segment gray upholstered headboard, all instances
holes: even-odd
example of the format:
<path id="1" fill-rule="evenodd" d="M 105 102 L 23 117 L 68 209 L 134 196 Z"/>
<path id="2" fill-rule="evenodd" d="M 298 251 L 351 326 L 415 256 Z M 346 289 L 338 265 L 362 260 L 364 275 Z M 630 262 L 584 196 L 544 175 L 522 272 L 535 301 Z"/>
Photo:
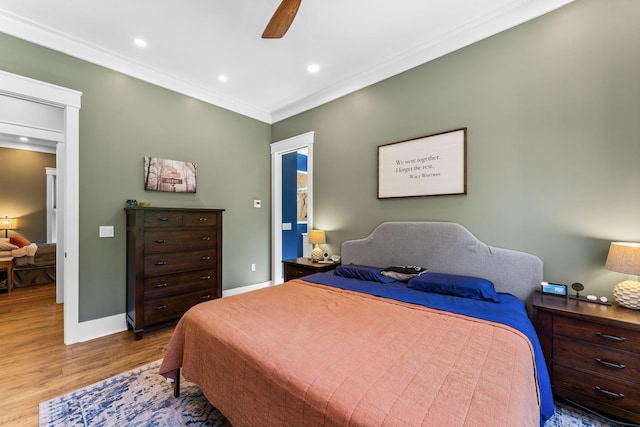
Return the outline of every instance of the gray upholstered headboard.
<path id="1" fill-rule="evenodd" d="M 525 302 L 529 305 L 534 291 L 538 289 L 543 278 L 543 263 L 537 256 L 523 252 L 493 247 L 482 242 L 464 227 L 456 223 L 438 222 L 387 222 L 380 225 L 367 237 L 363 239 L 346 241 L 342 244 L 342 263 L 384 267 L 400 265 L 418 265 L 434 272 L 482 277 L 492 281 L 498 292 L 509 292 Z"/>

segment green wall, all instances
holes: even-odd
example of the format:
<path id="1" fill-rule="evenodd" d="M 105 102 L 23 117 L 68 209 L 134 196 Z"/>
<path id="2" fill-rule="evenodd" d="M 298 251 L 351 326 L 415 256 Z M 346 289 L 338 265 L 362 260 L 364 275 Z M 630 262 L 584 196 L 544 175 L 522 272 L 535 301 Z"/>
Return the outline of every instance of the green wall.
<path id="1" fill-rule="evenodd" d="M 224 208 L 223 249 L 223 289 L 270 281 L 270 126 L 266 124 L 147 83 L 122 74 L 0 33 L 0 69 L 83 92 L 80 114 L 80 322 L 122 313 L 125 309 L 126 270 L 124 205 L 127 198 L 151 202 L 153 206 Z M 198 190 L 196 194 L 177 194 L 143 191 L 143 157 L 149 155 L 163 158 L 198 162 Z M 99 225 L 115 225 L 115 238 L 98 238 Z M 253 209 L 253 198 L 259 198 L 264 202 L 261 209 Z M 250 263 L 257 264 L 256 272 L 251 272 Z"/>
<path id="2" fill-rule="evenodd" d="M 328 230 L 327 239 L 333 252 L 338 253 L 342 240 L 364 237 L 380 222 L 392 220 L 438 220 L 459 222 L 488 244 L 531 252 L 544 259 L 546 280 L 570 284 L 576 281 L 584 282 L 587 292 L 610 297 L 612 286 L 627 276 L 603 269 L 609 243 L 615 240 L 640 241 L 640 48 L 640 2 L 632 0 L 580 0 L 556 11 L 337 100 L 277 123 L 272 128 L 274 142 L 309 131 L 315 131 L 314 156 L 314 227 Z M 377 200 L 377 146 L 467 126 L 467 195 Z"/>

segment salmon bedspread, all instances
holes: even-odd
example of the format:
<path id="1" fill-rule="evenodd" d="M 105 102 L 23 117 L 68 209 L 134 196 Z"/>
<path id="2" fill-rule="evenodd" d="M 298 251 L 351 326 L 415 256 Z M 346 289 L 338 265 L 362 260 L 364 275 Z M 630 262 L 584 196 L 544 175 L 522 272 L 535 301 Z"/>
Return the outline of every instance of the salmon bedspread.
<path id="1" fill-rule="evenodd" d="M 199 385 L 208 400 L 224 414 L 235 427 L 254 426 L 540 426 L 540 402 L 532 347 L 525 335 L 507 326 L 434 309 L 312 283 L 297 279 L 281 285 L 199 304 L 188 311 L 178 323 L 159 372 L 167 378 L 175 378 L 181 367 L 184 378 Z"/>

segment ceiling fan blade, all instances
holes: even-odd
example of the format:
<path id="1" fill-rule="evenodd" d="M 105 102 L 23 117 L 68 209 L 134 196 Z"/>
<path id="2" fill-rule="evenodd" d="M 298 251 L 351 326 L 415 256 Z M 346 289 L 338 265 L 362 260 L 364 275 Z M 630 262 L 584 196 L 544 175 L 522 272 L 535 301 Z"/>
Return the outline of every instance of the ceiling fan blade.
<path id="1" fill-rule="evenodd" d="M 261 38 L 282 38 L 290 27 L 296 15 L 302 0 L 282 0 L 281 4 L 278 7 L 263 33 Z"/>

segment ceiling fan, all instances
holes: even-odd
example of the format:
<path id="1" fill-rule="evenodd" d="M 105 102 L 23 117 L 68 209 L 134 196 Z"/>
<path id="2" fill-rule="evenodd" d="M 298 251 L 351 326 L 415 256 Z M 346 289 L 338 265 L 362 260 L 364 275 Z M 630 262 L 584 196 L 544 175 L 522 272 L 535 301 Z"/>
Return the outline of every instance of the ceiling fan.
<path id="1" fill-rule="evenodd" d="M 282 0 L 282 1 L 269 22 L 262 35 L 262 38 L 282 38 L 290 27 L 296 15 L 302 0 Z"/>

